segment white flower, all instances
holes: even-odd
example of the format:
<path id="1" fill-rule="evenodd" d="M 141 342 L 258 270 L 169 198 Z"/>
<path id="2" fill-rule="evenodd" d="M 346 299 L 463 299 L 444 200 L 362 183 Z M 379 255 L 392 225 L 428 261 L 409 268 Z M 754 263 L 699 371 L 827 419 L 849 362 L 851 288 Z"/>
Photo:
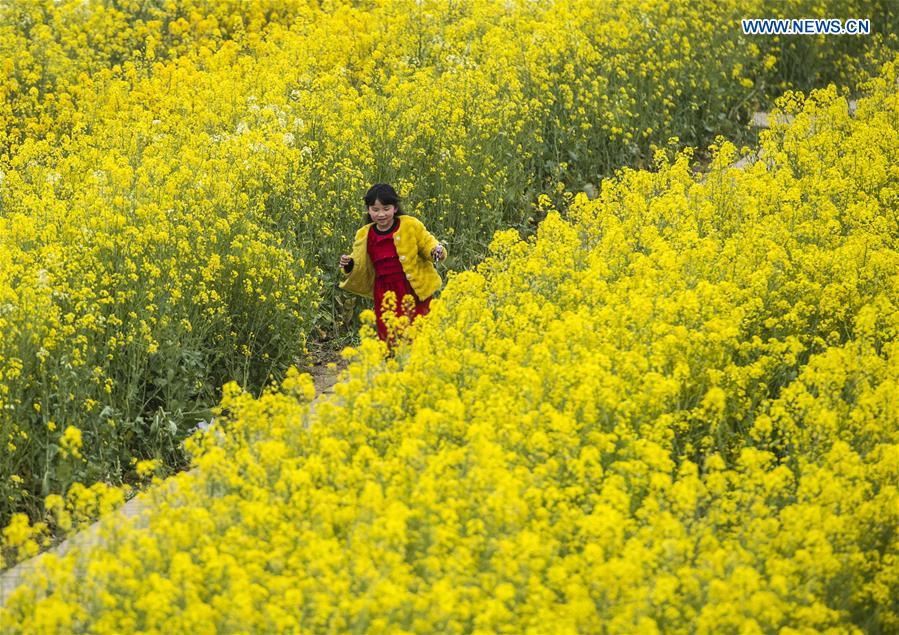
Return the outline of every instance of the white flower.
<path id="1" fill-rule="evenodd" d="M 208 421 L 201 421 L 197 423 L 195 430 L 197 430 L 205 432 L 209 430 L 215 420 L 214 417 Z"/>

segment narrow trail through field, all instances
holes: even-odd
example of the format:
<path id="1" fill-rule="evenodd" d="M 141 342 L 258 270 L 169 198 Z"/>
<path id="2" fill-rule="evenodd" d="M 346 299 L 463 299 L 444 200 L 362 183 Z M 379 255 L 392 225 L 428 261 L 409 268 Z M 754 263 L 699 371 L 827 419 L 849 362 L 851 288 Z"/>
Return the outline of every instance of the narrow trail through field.
<path id="1" fill-rule="evenodd" d="M 47 553 L 65 554 L 73 545 L 89 546 L 96 541 L 100 522 L 96 522 L 51 549 L 19 564 L 0 574 L 0 606 L 4 605 L 12 592 L 22 584 L 26 575 L 33 570 Z M 347 362 L 336 353 L 319 352 L 315 355 L 316 359 L 312 365 L 303 369 L 312 375 L 316 391 L 316 396 L 312 404 L 313 409 L 318 401 L 333 393 L 333 386 L 337 383 L 340 372 L 347 367 Z M 148 508 L 146 493 L 140 493 L 112 513 L 123 515 L 123 518 L 135 518 Z M 752 125 L 758 128 L 768 128 L 770 124 L 770 115 L 766 112 L 755 112 L 752 119 Z M 743 168 L 755 161 L 764 158 L 760 152 L 753 152 L 735 162 L 731 167 Z M 855 113 L 856 101 L 852 99 L 849 103 L 849 113 Z"/>

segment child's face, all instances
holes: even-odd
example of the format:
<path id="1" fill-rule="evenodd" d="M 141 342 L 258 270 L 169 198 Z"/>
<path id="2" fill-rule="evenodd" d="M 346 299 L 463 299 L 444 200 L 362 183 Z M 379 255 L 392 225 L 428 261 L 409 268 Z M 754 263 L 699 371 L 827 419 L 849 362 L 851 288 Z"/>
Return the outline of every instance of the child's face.
<path id="1" fill-rule="evenodd" d="M 373 205 L 368 206 L 368 211 L 373 222 L 377 223 L 381 227 L 388 227 L 392 224 L 396 209 L 396 205 L 384 205 L 379 200 L 375 200 Z"/>

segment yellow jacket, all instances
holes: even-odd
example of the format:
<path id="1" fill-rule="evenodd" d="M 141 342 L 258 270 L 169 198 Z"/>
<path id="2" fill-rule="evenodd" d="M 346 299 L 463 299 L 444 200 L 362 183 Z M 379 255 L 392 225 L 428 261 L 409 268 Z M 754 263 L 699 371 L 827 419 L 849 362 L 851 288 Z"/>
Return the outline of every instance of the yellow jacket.
<path id="1" fill-rule="evenodd" d="M 404 213 L 395 217 L 400 223 L 392 237 L 404 272 L 420 301 L 429 297 L 442 286 L 442 280 L 432 260 L 430 253 L 438 244 L 436 238 L 429 233 L 421 221 Z M 342 266 L 341 270 L 347 277 L 339 284 L 339 288 L 373 299 L 374 267 L 367 250 L 367 241 L 369 229 L 374 223 L 368 223 L 356 232 L 351 255 L 354 264 L 348 275 Z M 443 260 L 447 254 L 445 245 L 443 251 Z"/>

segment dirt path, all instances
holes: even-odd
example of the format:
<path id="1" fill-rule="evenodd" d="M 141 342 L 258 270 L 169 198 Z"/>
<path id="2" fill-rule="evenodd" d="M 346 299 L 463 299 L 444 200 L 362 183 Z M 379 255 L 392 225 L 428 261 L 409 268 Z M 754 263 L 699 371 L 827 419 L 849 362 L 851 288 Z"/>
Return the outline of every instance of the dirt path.
<path id="1" fill-rule="evenodd" d="M 317 397 L 322 394 L 328 394 L 333 392 L 333 387 L 337 382 L 339 372 L 347 368 L 347 362 L 340 357 L 339 353 L 328 351 L 319 351 L 314 354 L 315 360 L 313 364 L 300 370 L 311 374 L 314 382 Z"/>

